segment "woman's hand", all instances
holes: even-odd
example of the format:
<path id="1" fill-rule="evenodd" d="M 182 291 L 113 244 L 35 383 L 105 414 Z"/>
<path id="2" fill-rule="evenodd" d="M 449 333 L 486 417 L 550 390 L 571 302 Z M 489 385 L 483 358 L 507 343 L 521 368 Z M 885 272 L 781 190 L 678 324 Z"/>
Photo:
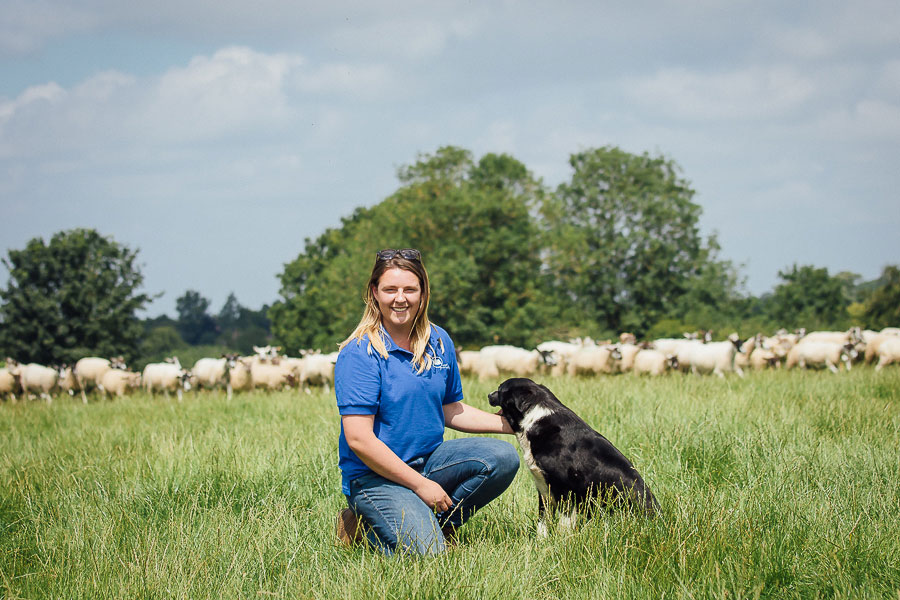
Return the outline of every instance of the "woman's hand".
<path id="1" fill-rule="evenodd" d="M 422 501 L 438 513 L 445 512 L 453 506 L 452 500 L 438 483 L 423 477 L 421 482 L 413 490 Z"/>

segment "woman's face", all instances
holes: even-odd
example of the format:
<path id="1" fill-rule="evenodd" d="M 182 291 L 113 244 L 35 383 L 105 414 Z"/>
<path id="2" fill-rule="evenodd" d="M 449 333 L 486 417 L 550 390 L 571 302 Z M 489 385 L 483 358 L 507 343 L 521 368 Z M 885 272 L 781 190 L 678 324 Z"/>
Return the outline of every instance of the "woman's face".
<path id="1" fill-rule="evenodd" d="M 382 274 L 374 291 L 374 296 L 380 310 L 385 327 L 389 330 L 399 330 L 408 332 L 412 326 L 414 318 L 418 311 L 421 299 L 421 287 L 417 276 L 413 272 L 398 268 L 393 268 L 387 270 Z"/>

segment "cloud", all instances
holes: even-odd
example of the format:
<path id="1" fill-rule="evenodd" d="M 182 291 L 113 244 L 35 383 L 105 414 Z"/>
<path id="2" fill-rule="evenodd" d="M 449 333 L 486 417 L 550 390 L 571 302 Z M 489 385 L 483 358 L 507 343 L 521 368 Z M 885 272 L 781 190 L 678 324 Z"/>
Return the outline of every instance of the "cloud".
<path id="1" fill-rule="evenodd" d="M 120 153 L 123 145 L 146 148 L 147 144 L 189 144 L 247 136 L 258 139 L 269 134 L 282 135 L 286 129 L 316 123 L 320 129 L 338 127 L 343 119 L 333 106 L 335 98 L 376 97 L 390 87 L 391 74 L 384 66 L 346 63 L 312 63 L 298 54 L 259 52 L 246 47 L 230 46 L 208 55 L 195 56 L 186 65 L 173 67 L 158 76 L 140 77 L 115 71 L 101 72 L 66 89 L 54 82 L 28 87 L 16 99 L 0 101 L 0 156 L 11 158 L 68 151 Z"/>
<path id="2" fill-rule="evenodd" d="M 815 95 L 817 88 L 814 80 L 790 66 L 765 67 L 761 66 L 752 66 L 743 69 L 721 73 L 704 73 L 682 67 L 663 69 L 651 76 L 629 80 L 624 83 L 625 94 L 634 100 L 666 116 L 694 120 L 725 119 L 743 120 L 779 117 L 802 108 L 808 100 Z"/>

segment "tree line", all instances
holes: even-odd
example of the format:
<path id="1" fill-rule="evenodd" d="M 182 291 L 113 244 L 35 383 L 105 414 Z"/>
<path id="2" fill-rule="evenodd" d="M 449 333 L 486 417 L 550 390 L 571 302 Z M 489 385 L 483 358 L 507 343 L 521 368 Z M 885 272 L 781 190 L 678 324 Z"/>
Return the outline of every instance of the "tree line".
<path id="1" fill-rule="evenodd" d="M 489 153 L 477 159 L 467 150 L 449 145 L 398 169 L 399 189 L 376 205 L 359 208 L 314 239 L 306 239 L 304 249 L 280 274 L 280 298 L 256 311 L 243 307 L 232 293 L 218 313 L 211 313 L 209 300 L 189 289 L 176 302 L 177 317 L 137 318 L 153 298 L 140 291 L 143 281 L 135 251 L 90 228 L 56 232 L 47 244 L 39 237 L 1 260 L 9 272 L 8 286 L 0 292 L 0 352 L 20 360 L 46 363 L 72 362 L 83 355 L 123 355 L 140 363 L 178 350 L 199 355 L 229 350 L 248 354 L 251 346 L 274 342 L 293 354 L 304 348 L 331 349 L 353 329 L 363 309 L 362 290 L 378 249 L 412 247 L 421 249 L 432 283 L 431 319 L 448 329 L 458 344 L 473 347 L 500 342 L 530 347 L 542 340 L 588 335 L 601 339 L 628 330 L 641 337 L 661 337 L 701 328 L 746 335 L 783 328 L 843 329 L 853 324 L 874 328 L 900 324 L 900 268 L 889 264 L 877 280 L 863 281 L 854 273 L 830 274 L 826 268 L 793 264 L 778 272 L 780 281 L 772 292 L 757 297 L 743 292 L 739 268 L 720 257 L 716 236 L 703 237 L 699 230 L 700 206 L 693 201 L 695 193 L 675 162 L 663 156 L 636 155 L 611 146 L 586 150 L 570 156 L 571 179 L 550 190 L 513 156 Z"/>

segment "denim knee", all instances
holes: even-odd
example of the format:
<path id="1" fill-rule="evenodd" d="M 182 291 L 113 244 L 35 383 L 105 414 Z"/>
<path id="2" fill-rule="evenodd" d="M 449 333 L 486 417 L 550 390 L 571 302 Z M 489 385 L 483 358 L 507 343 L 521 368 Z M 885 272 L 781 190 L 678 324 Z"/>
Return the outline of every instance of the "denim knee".
<path id="1" fill-rule="evenodd" d="M 496 440 L 497 443 L 491 456 L 485 457 L 489 462 L 491 471 L 494 477 L 501 481 L 506 480 L 507 487 L 511 483 L 520 465 L 520 461 L 518 453 L 515 447 L 508 442 L 500 440 Z"/>

